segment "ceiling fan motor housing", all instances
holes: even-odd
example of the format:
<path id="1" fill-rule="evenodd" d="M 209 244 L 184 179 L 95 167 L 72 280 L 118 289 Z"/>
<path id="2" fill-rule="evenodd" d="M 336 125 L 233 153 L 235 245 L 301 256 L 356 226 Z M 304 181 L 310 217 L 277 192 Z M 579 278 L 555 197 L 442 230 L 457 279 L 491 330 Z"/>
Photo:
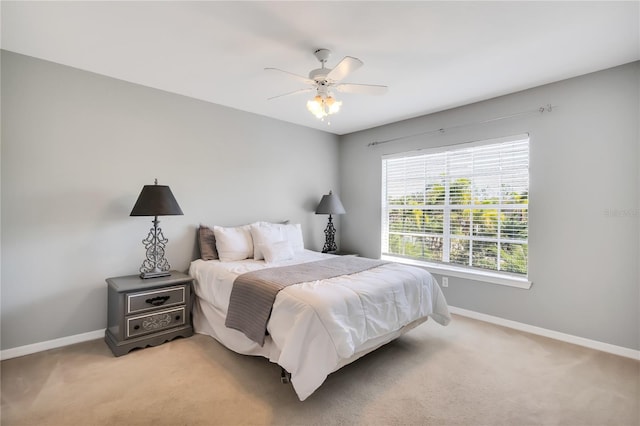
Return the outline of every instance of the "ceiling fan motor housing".
<path id="1" fill-rule="evenodd" d="M 325 64 L 330 56 L 331 55 L 331 51 L 327 49 L 321 48 L 315 51 L 314 54 L 319 61 L 322 65 L 322 67 L 317 69 L 312 70 L 309 74 L 309 78 L 317 83 L 321 85 L 327 85 L 330 83 L 327 78 L 327 75 L 333 70 L 330 68 L 326 68 Z"/>
<path id="2" fill-rule="evenodd" d="M 314 80 L 316 83 L 325 85 L 329 83 L 327 76 L 332 70 L 331 68 L 326 68 L 322 67 L 324 68 L 320 68 L 312 70 L 309 74 L 309 79 Z"/>

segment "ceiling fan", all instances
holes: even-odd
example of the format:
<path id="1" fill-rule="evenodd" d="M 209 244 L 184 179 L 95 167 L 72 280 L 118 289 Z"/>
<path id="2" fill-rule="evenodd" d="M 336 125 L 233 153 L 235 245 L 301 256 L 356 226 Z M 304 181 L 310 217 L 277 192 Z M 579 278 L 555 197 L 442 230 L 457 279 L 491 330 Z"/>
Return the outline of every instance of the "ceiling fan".
<path id="1" fill-rule="evenodd" d="M 307 102 L 307 107 L 317 118 L 322 119 L 328 115 L 338 112 L 342 102 L 336 100 L 332 92 L 334 90 L 338 92 L 358 94 L 379 95 L 386 93 L 387 86 L 379 85 L 339 83 L 348 75 L 362 66 L 363 62 L 356 58 L 349 56 L 344 57 L 334 68 L 326 68 L 326 63 L 331 54 L 330 50 L 322 48 L 314 51 L 314 54 L 321 64 L 321 68 L 313 69 L 307 77 L 302 76 L 275 68 L 265 68 L 266 71 L 275 71 L 296 79 L 310 86 L 302 89 L 268 98 L 270 100 L 286 96 L 316 91 L 316 96 L 311 100 Z"/>

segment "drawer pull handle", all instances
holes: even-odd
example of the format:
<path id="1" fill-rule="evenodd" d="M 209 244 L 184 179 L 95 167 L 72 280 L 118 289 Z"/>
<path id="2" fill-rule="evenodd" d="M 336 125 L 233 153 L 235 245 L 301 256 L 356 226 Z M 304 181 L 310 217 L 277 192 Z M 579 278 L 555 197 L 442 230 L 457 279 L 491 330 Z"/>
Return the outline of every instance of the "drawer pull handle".
<path id="1" fill-rule="evenodd" d="M 179 321 L 181 317 L 179 316 L 181 315 L 176 315 L 175 318 L 176 321 Z"/>
<path id="2" fill-rule="evenodd" d="M 163 305 L 166 301 L 170 299 L 170 296 L 157 296 L 159 297 L 150 298 L 145 300 L 145 302 L 154 306 L 158 306 Z"/>
<path id="3" fill-rule="evenodd" d="M 139 330 L 140 328 L 140 326 L 139 325 L 135 325 L 134 328 L 134 330 Z"/>

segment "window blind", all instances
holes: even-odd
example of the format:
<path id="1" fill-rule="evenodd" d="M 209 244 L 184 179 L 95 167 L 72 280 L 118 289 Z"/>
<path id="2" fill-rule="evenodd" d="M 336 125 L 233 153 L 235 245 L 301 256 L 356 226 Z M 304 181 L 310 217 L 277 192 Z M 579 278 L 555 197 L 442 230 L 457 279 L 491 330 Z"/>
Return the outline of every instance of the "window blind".
<path id="1" fill-rule="evenodd" d="M 527 276 L 528 265 L 529 138 L 527 134 L 503 139 L 462 145 L 441 151 L 417 152 L 382 157 L 382 255 L 412 258 L 416 260 L 511 273 Z"/>

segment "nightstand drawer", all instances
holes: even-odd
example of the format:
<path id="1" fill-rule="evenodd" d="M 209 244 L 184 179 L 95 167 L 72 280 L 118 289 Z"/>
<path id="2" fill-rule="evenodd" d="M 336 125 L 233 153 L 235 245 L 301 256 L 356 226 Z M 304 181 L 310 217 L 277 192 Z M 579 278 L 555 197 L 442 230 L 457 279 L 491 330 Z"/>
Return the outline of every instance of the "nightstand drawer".
<path id="1" fill-rule="evenodd" d="M 185 324 L 185 307 L 180 307 L 178 308 L 165 310 L 128 318 L 127 317 L 126 338 L 134 337 L 140 335 L 151 333 Z"/>
<path id="2" fill-rule="evenodd" d="M 166 307 L 185 303 L 185 286 L 175 286 L 177 287 L 164 288 L 151 291 L 127 294 L 126 315 L 141 312 L 142 312 L 160 307 Z"/>

